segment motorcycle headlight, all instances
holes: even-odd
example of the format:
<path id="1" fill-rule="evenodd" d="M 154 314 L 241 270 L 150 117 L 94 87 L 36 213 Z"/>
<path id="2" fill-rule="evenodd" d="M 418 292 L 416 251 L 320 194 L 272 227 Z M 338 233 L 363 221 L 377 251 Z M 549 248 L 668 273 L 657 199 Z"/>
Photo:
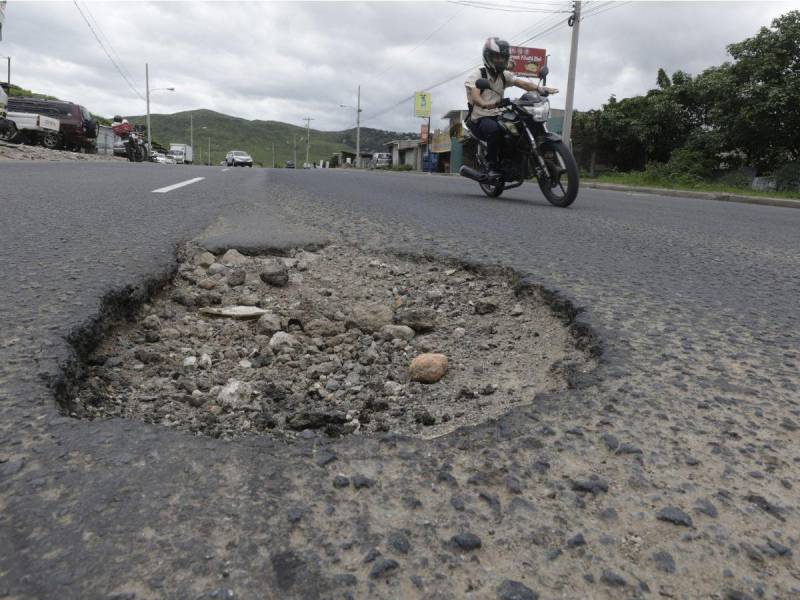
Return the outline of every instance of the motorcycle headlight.
<path id="1" fill-rule="evenodd" d="M 541 122 L 547 121 L 550 115 L 550 106 L 549 101 L 545 101 L 533 105 L 525 106 L 525 110 L 532 116 L 534 121 Z"/>

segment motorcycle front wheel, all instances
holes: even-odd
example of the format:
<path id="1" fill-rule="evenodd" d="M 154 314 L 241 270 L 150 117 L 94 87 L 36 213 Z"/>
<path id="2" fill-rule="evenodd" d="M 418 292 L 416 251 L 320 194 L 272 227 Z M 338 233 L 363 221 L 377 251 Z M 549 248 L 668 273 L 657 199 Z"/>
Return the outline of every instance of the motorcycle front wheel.
<path id="1" fill-rule="evenodd" d="M 550 203 L 559 207 L 569 207 L 577 197 L 579 185 L 579 174 L 577 165 L 573 156 L 568 147 L 562 141 L 549 141 L 542 144 L 540 151 L 545 161 L 550 177 L 549 179 L 539 179 L 539 185 L 542 192 Z"/>

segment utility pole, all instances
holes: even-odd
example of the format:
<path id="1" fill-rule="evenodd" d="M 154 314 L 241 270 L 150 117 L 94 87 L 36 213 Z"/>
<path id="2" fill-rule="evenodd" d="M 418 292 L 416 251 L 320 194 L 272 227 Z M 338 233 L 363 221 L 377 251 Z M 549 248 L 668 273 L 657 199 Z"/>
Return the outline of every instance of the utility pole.
<path id="1" fill-rule="evenodd" d="M 293 137 L 294 159 L 294 163 L 296 169 L 297 167 L 297 150 L 296 137 L 296 133 Z"/>
<path id="2" fill-rule="evenodd" d="M 272 159 L 273 157 L 272 166 L 274 168 L 276 168 L 276 162 L 275 149 L 275 145 L 273 141 L 272 146 Z"/>
<path id="3" fill-rule="evenodd" d="M 209 135 L 208 142 L 208 166 L 211 166 L 211 138 Z"/>
<path id="4" fill-rule="evenodd" d="M 147 139 L 148 153 L 152 151 L 151 130 L 150 105 L 149 80 L 149 66 L 146 62 L 146 94 L 147 116 Z M 148 154 L 148 159 L 150 158 Z"/>
<path id="5" fill-rule="evenodd" d="M 310 121 L 315 119 L 308 117 L 304 119 L 307 127 L 306 144 L 306 157 L 304 167 L 309 164 L 309 160 L 310 138 Z"/>
<path id="6" fill-rule="evenodd" d="M 567 90 L 564 123 L 562 134 L 563 139 L 567 147 L 571 148 L 571 136 L 574 90 L 578 43 L 581 15 L 581 0 L 575 0 L 573 14 L 570 18 L 570 22 L 572 29 L 571 49 L 568 76 Z"/>
<path id="7" fill-rule="evenodd" d="M 193 116 L 194 115 L 190 114 L 190 145 L 194 150 L 193 137 Z"/>
<path id="8" fill-rule="evenodd" d="M 358 87 L 357 113 L 356 151 L 356 168 L 360 168 L 360 115 L 361 111 L 360 104 L 360 84 Z"/>
<path id="9" fill-rule="evenodd" d="M 9 92 L 10 94 L 10 89 L 11 81 L 10 83 L 11 65 L 11 57 L 9 56 L 0 56 L 0 58 L 3 58 L 7 60 L 7 81 L 9 88 Z"/>

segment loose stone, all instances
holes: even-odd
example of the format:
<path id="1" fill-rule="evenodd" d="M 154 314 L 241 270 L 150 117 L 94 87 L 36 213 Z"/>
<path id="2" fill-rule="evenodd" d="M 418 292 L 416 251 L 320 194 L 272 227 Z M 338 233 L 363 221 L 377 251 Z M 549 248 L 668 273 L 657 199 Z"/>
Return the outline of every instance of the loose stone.
<path id="1" fill-rule="evenodd" d="M 448 367 L 448 360 L 445 355 L 436 353 L 427 353 L 417 356 L 411 363 L 409 369 L 409 375 L 412 380 L 429 384 L 437 382 L 445 375 Z"/>
<path id="2" fill-rule="evenodd" d="M 470 551 L 481 547 L 482 544 L 480 538 L 475 534 L 468 532 L 464 532 L 453 536 L 451 542 L 463 550 Z"/>

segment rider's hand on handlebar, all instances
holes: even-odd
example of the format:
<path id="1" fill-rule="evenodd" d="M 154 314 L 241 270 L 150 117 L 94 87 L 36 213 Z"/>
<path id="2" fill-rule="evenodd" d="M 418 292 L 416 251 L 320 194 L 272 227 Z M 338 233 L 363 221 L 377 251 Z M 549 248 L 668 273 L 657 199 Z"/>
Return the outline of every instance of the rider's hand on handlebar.
<path id="1" fill-rule="evenodd" d="M 546 96 L 560 92 L 557 88 L 553 88 L 544 86 L 540 86 L 540 94 Z"/>
<path id="2" fill-rule="evenodd" d="M 509 98 L 502 98 L 501 101 L 497 103 L 497 107 L 506 107 L 511 105 L 513 101 Z"/>

